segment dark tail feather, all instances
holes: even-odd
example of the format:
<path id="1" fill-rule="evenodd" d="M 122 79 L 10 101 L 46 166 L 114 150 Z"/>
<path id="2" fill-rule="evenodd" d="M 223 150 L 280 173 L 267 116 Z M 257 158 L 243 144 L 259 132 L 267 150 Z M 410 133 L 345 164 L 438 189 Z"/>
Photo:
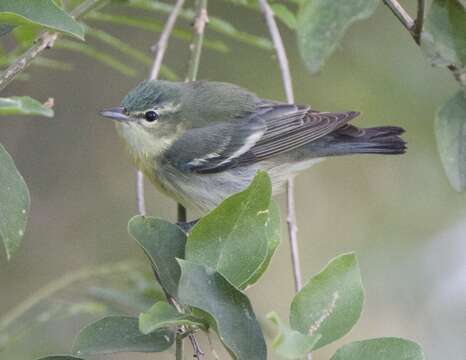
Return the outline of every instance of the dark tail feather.
<path id="1" fill-rule="evenodd" d="M 382 154 L 393 155 L 406 153 L 406 143 L 400 136 L 405 130 L 399 127 L 388 126 L 360 129 L 352 125 L 346 125 L 321 139 L 325 142 L 324 146 L 319 149 L 323 156 L 333 156 L 353 154 Z"/>

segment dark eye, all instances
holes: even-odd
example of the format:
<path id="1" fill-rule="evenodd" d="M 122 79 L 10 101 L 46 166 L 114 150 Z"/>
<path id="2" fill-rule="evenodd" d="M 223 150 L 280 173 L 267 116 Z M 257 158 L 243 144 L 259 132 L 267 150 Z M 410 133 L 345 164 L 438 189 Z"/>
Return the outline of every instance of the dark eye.
<path id="1" fill-rule="evenodd" d="M 152 122 L 156 121 L 159 117 L 159 116 L 156 112 L 151 110 L 152 111 L 148 111 L 145 113 L 145 117 L 146 121 L 151 122 Z"/>

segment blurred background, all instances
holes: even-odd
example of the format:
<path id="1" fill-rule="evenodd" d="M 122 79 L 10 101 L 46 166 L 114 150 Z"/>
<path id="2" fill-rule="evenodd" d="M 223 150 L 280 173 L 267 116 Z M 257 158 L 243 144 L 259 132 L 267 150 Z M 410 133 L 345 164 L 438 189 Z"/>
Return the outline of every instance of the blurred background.
<path id="1" fill-rule="evenodd" d="M 314 360 L 326 360 L 344 343 L 365 338 L 388 336 L 405 337 L 419 342 L 424 348 L 428 359 L 466 360 L 466 197 L 452 190 L 444 174 L 436 150 L 433 123 L 435 111 L 458 88 L 448 71 L 432 68 L 407 33 L 389 11 L 382 4 L 373 17 L 352 27 L 339 48 L 317 76 L 310 77 L 298 54 L 294 33 L 282 27 L 291 67 L 297 101 L 325 111 L 357 110 L 363 112 L 357 126 L 394 125 L 405 127 L 409 149 L 406 155 L 397 157 L 360 156 L 335 158 L 319 164 L 298 178 L 296 183 L 300 250 L 304 278 L 308 279 L 336 255 L 350 251 L 357 251 L 367 296 L 363 315 L 351 333 L 339 341 L 315 353 Z M 2 250 L 0 264 L 0 317 L 37 291 L 67 273 L 106 263 L 132 259 L 145 260 L 141 251 L 126 231 L 127 220 L 135 214 L 135 171 L 111 122 L 97 115 L 101 108 L 117 105 L 130 88 L 147 76 L 149 69 L 115 52 L 118 59 L 138 71 L 137 77 L 128 78 L 86 57 L 54 48 L 46 56 L 72 63 L 75 70 L 66 72 L 33 67 L 28 70 L 30 81 L 15 81 L 3 95 L 30 95 L 42 101 L 53 96 L 55 104 L 55 118 L 7 118 L 0 121 L 0 140 L 14 158 L 30 189 L 32 200 L 32 209 L 27 233 L 19 253 L 8 263 Z M 207 29 L 207 39 L 222 39 L 231 50 L 224 54 L 204 49 L 199 78 L 236 83 L 266 98 L 284 100 L 279 71 L 272 51 L 265 51 L 221 36 Z M 293 290 L 286 225 L 283 221 L 283 240 L 269 270 L 259 284 L 248 290 L 259 318 L 275 309 L 286 320 Z M 58 325 L 53 322 L 45 331 L 32 331 L 0 355 L 2 359 L 31 359 L 42 354 L 67 352 L 77 331 L 87 320 L 73 318 Z M 259 13 L 221 1 L 210 1 L 209 14 L 227 19 L 239 29 L 267 37 L 267 31 Z M 157 34 L 128 27 L 107 25 L 101 26 L 122 40 L 147 53 L 157 38 Z M 168 220 L 175 220 L 176 205 L 149 185 L 146 190 L 149 214 Z M 187 42 L 171 39 L 166 62 L 177 74 L 185 74 L 188 54 Z M 173 358 L 166 355 L 119 355 L 116 359 Z M 285 215 L 285 198 L 279 196 L 283 219 Z M 131 11 L 113 6 L 108 8 L 115 13 Z M 189 29 L 189 21 L 180 21 L 181 26 Z M 74 288 L 68 297 L 77 295 L 78 289 Z M 95 48 L 103 45 L 90 40 Z M 162 22 L 164 14 L 155 15 Z"/>

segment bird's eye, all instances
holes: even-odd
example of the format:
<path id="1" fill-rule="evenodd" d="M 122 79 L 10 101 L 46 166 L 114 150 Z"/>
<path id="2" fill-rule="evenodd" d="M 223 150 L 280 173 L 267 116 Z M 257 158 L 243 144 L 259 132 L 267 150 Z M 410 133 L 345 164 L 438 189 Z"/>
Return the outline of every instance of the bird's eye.
<path id="1" fill-rule="evenodd" d="M 151 111 L 147 111 L 144 116 L 146 121 L 151 122 L 157 121 L 156 120 L 159 118 L 159 114 L 158 116 L 157 112 L 150 110 Z"/>

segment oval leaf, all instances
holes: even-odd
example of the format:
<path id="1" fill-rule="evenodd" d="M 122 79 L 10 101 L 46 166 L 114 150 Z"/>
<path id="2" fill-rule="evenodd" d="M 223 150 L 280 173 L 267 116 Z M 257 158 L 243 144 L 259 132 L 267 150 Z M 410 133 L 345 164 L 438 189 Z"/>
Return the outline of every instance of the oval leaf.
<path id="1" fill-rule="evenodd" d="M 139 244 L 149 258 L 158 276 L 162 286 L 168 294 L 175 296 L 180 276 L 180 268 L 175 258 L 184 258 L 185 251 L 186 235 L 178 226 L 162 220 L 151 217 L 135 216 L 129 221 L 128 228 L 128 232 Z"/>
<path id="2" fill-rule="evenodd" d="M 193 228 L 186 245 L 186 259 L 195 262 L 204 264 L 216 270 L 235 286 L 244 287 L 249 279 L 256 273 L 266 259 L 268 251 L 267 239 L 264 230 L 265 225 L 269 217 L 269 207 L 271 199 L 271 180 L 265 172 L 259 172 L 247 189 L 224 200 L 218 207 L 201 219 Z"/>
<path id="3" fill-rule="evenodd" d="M 302 57 L 311 73 L 316 73 L 327 59 L 333 52 L 349 26 L 356 21 L 368 18 L 372 15 L 380 2 L 379 0 L 306 0 L 298 13 L 297 29 L 298 45 Z"/>
<path id="4" fill-rule="evenodd" d="M 0 143 L 0 233 L 0 237 L 3 241 L 8 259 L 16 252 L 25 233 L 25 229 L 30 207 L 30 198 L 27 186 L 23 178 L 17 170 L 13 160 L 4 147 Z"/>
<path id="5" fill-rule="evenodd" d="M 124 316 L 109 316 L 95 322 L 82 329 L 73 347 L 73 353 L 79 355 L 106 354 L 120 352 L 160 352 L 169 348 L 174 341 L 174 333 L 166 329 L 162 329 L 147 335 L 142 334 L 138 328 L 138 319 Z"/>
<path id="6" fill-rule="evenodd" d="M 144 334 L 148 334 L 161 328 L 183 325 L 194 326 L 206 328 L 202 320 L 188 314 L 179 313 L 174 307 L 166 302 L 162 301 L 155 304 L 145 313 L 141 313 L 139 317 L 139 329 Z"/>
<path id="7" fill-rule="evenodd" d="M 271 320 L 279 328 L 279 332 L 272 344 L 278 354 L 287 359 L 301 359 L 311 352 L 320 338 L 321 338 L 321 335 L 315 335 L 313 336 L 305 335 L 297 331 L 290 328 L 282 323 L 278 315 L 274 312 L 267 314 L 267 318 Z"/>
<path id="8" fill-rule="evenodd" d="M 447 66 L 454 64 L 460 68 L 466 66 L 466 8 L 457 0 L 434 0 L 429 11 L 425 24 L 421 42 L 422 48 L 427 56 L 435 66 Z"/>
<path id="9" fill-rule="evenodd" d="M 361 278 L 356 256 L 351 253 L 336 257 L 319 273 L 310 280 L 300 291 L 292 301 L 290 315 L 290 323 L 292 328 L 304 334 L 322 336 L 314 348 L 317 349 L 340 338 L 350 331 L 358 320 L 362 310 L 364 296 Z"/>
<path id="10" fill-rule="evenodd" d="M 425 357 L 420 346 L 414 342 L 399 338 L 380 338 L 354 342 L 346 345 L 339 349 L 330 360 L 424 360 Z"/>
<path id="11" fill-rule="evenodd" d="M 213 322 L 211 326 L 218 334 L 220 339 L 230 352 L 239 360 L 267 360 L 267 354 L 265 341 L 260 327 L 257 321 L 249 300 L 246 295 L 232 285 L 219 273 L 203 265 L 183 260 L 179 260 L 182 271 L 178 292 L 178 300 L 183 304 L 202 310 L 210 315 L 209 320 Z"/>
<path id="12" fill-rule="evenodd" d="M 80 39 L 84 39 L 84 28 L 68 14 L 51 0 L 2 0 L 0 3 L 0 23 L 6 23 L 12 25 L 28 25 L 33 24 L 38 25 L 62 32 L 70 34 Z"/>
<path id="13" fill-rule="evenodd" d="M 439 153 L 444 169 L 453 188 L 457 191 L 464 191 L 466 187 L 466 95 L 461 90 L 452 98 L 438 111 L 435 122 L 435 131 Z"/>
<path id="14" fill-rule="evenodd" d="M 53 110 L 45 106 L 36 100 L 30 97 L 25 96 L 23 97 L 18 97 L 0 98 L 0 115 L 39 115 L 48 117 L 52 117 L 54 114 Z"/>

